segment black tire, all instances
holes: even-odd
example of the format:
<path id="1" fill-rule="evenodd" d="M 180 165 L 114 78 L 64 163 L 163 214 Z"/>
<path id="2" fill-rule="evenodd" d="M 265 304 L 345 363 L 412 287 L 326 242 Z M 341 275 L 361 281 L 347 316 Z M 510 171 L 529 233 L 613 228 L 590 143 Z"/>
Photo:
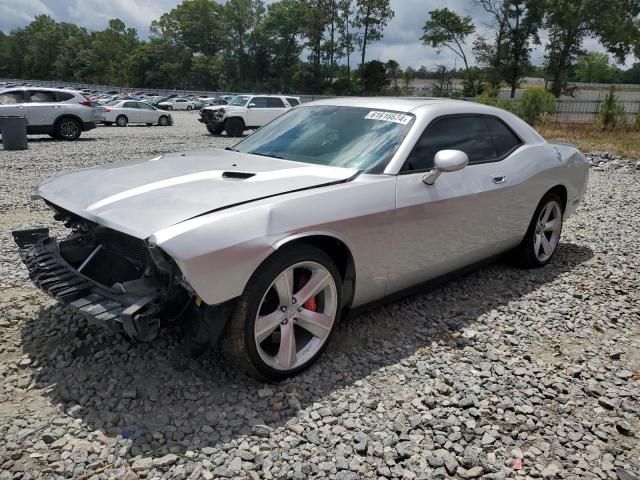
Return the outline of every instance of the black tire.
<path id="1" fill-rule="evenodd" d="M 241 119 L 237 118 L 232 118 L 227 120 L 224 128 L 227 134 L 232 137 L 239 137 L 243 134 L 245 127 L 244 123 Z"/>
<path id="2" fill-rule="evenodd" d="M 254 272 L 243 293 L 237 300 L 233 311 L 228 321 L 226 329 L 222 339 L 222 347 L 226 355 L 239 368 L 249 375 L 261 381 L 278 381 L 295 375 L 307 368 L 320 356 L 329 343 L 340 319 L 342 301 L 341 297 L 342 281 L 338 270 L 332 259 L 323 251 L 315 247 L 304 244 L 298 244 L 278 251 L 270 257 Z M 254 330 L 258 309 L 275 278 L 288 268 L 301 262 L 315 262 L 325 268 L 332 275 L 336 288 L 336 297 L 337 307 L 332 327 L 323 344 L 312 357 L 302 364 L 290 370 L 278 370 L 268 365 L 260 356 L 254 335 Z"/>
<path id="3" fill-rule="evenodd" d="M 167 110 L 172 111 L 173 109 L 173 107 L 172 106 L 168 106 L 167 109 Z"/>
<path id="4" fill-rule="evenodd" d="M 116 125 L 119 127 L 126 127 L 128 123 L 128 118 L 124 115 L 119 115 L 116 119 Z"/>
<path id="5" fill-rule="evenodd" d="M 512 253 L 512 259 L 520 268 L 539 268 L 548 264 L 556 253 L 560 239 L 564 216 L 564 203 L 558 194 L 549 191 L 540 202 L 535 211 L 528 229 L 522 242 Z M 554 244 L 550 255 L 540 256 L 540 245 L 536 245 L 536 237 L 542 233 L 546 238 L 546 234 L 539 229 L 539 222 L 541 215 L 546 208 L 553 203 L 559 207 L 560 217 L 559 216 L 560 223 L 557 240 Z"/>
<path id="6" fill-rule="evenodd" d="M 199 307 L 193 301 L 185 315 L 186 319 L 184 323 L 184 342 L 187 355 L 191 358 L 196 358 L 201 356 L 214 346 L 216 342 L 219 338 L 225 326 L 226 321 L 233 309 L 233 302 L 227 302 L 223 304 L 215 306 L 207 306 L 203 304 Z"/>
<path id="7" fill-rule="evenodd" d="M 192 107 L 188 105 L 187 107 L 187 111 L 191 111 L 192 109 Z"/>
<path id="8" fill-rule="evenodd" d="M 207 125 L 206 127 L 209 133 L 213 134 L 214 135 L 218 135 L 222 133 L 223 129 L 223 127 L 214 127 Z"/>
<path id="9" fill-rule="evenodd" d="M 167 126 L 169 125 L 169 121 L 167 116 L 163 115 L 159 117 L 159 119 L 158 124 L 161 126 Z"/>
<path id="10" fill-rule="evenodd" d="M 82 130 L 80 122 L 73 118 L 67 117 L 59 120 L 56 124 L 54 134 L 55 138 L 67 141 L 72 141 L 76 140 L 80 137 Z"/>

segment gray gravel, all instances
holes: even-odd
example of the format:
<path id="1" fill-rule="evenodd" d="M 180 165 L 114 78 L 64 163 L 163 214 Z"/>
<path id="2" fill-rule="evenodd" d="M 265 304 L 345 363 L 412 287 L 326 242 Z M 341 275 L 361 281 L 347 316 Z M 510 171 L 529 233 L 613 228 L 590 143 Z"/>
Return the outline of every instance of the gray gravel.
<path id="1" fill-rule="evenodd" d="M 433 291 L 397 302 L 345 321 L 322 359 L 305 374 L 278 385 L 263 385 L 241 375 L 216 352 L 198 361 L 184 361 L 178 331 L 166 330 L 152 344 L 136 345 L 107 335 L 39 293 L 27 279 L 10 238 L 10 229 L 51 224 L 48 211 L 29 199 L 32 188 L 45 177 L 81 167 L 187 149 L 229 145 L 230 139 L 209 136 L 191 113 L 176 113 L 176 127 L 103 127 L 85 134 L 79 143 L 61 143 L 44 138 L 31 141 L 29 151 L 0 153 L 0 480 L 41 478 L 178 479 L 240 478 L 244 479 L 517 478 L 616 478 L 616 469 L 640 476 L 640 205 L 637 192 L 640 179 L 638 163 L 600 154 L 591 158 L 593 166 L 586 202 L 565 226 L 561 248 L 549 267 L 523 272 L 502 263 L 488 267 Z"/>

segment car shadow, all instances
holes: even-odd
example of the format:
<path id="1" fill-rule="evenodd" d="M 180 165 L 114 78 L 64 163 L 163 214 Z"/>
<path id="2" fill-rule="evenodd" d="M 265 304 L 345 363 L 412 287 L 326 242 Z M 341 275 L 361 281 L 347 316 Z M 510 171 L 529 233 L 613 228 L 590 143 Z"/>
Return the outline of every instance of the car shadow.
<path id="1" fill-rule="evenodd" d="M 48 136 L 46 137 L 37 137 L 33 138 L 28 136 L 28 144 L 33 143 L 62 143 L 68 141 L 63 140 L 55 139 Z M 80 137 L 72 142 L 91 142 L 96 141 L 96 138 L 88 137 Z M 0 144 L 2 144 L 2 140 L 0 136 Z"/>
<path id="2" fill-rule="evenodd" d="M 120 337 L 109 336 L 101 328 L 92 326 L 69 310 L 54 304 L 28 319 L 21 332 L 24 352 L 31 358 L 33 384 L 67 415 L 81 420 L 89 431 L 100 430 L 110 438 L 126 439 L 129 455 L 178 453 L 219 445 L 245 434 L 268 436 L 269 431 L 296 416 L 299 410 L 332 397 L 335 392 L 350 386 L 381 368 L 395 364 L 429 347 L 434 342 L 445 343 L 454 349 L 463 348 L 473 341 L 458 332 L 476 323 L 480 317 L 537 290 L 592 258 L 592 249 L 582 245 L 561 243 L 552 264 L 536 270 L 520 270 L 502 263 L 493 264 L 429 291 L 353 316 L 340 324 L 327 351 L 308 371 L 279 384 L 266 385 L 240 374 L 217 350 L 198 360 L 187 360 L 183 354 L 180 336 L 176 329 L 164 329 L 156 340 L 148 344 L 133 344 Z"/>

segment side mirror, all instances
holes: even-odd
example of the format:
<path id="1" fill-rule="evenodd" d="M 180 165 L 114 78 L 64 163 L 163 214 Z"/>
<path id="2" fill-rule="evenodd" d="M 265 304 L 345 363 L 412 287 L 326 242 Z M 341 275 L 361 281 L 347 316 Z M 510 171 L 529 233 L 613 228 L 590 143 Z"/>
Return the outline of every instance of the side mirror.
<path id="1" fill-rule="evenodd" d="M 255 103 L 251 103 L 247 106 L 250 108 L 255 108 L 256 106 L 256 104 Z"/>
<path id="2" fill-rule="evenodd" d="M 469 160 L 467 155 L 465 152 L 458 150 L 441 150 L 435 155 L 434 162 L 434 168 L 423 177 L 423 182 L 428 185 L 433 185 L 442 172 L 453 172 L 461 170 L 469 164 Z"/>

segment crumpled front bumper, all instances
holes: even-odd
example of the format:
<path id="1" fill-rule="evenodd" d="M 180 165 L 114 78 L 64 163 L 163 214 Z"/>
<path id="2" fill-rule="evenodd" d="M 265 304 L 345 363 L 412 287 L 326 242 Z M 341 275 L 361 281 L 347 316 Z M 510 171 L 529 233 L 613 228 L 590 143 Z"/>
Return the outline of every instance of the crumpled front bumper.
<path id="1" fill-rule="evenodd" d="M 60 254 L 56 240 L 49 236 L 49 230 L 45 228 L 12 232 L 15 241 L 19 247 L 20 256 L 27 268 L 31 279 L 36 286 L 60 302 L 74 309 L 90 321 L 114 332 L 124 332 L 132 338 L 142 341 L 150 340 L 156 335 L 160 323 L 157 315 L 159 308 L 156 302 L 158 298 L 158 289 L 150 288 L 148 292 L 140 294 L 122 293 L 103 286 L 83 275 L 65 261 Z"/>

